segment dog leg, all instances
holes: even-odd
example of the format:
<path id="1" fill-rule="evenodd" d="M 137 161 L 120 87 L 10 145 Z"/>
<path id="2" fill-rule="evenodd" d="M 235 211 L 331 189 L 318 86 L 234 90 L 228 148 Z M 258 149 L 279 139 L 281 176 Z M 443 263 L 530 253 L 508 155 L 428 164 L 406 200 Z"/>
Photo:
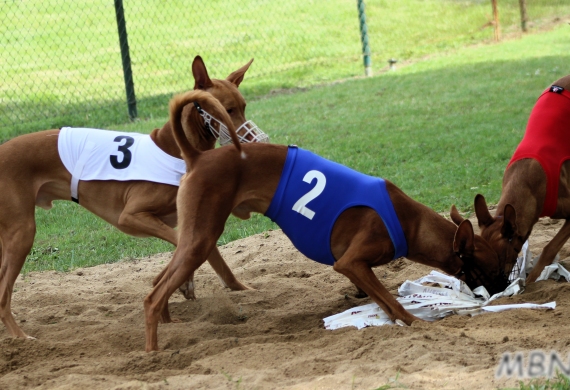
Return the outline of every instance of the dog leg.
<path id="1" fill-rule="evenodd" d="M 368 294 L 360 288 L 358 286 L 354 285 L 356 287 L 357 291 L 355 294 L 355 298 L 361 299 L 364 298 L 368 297 Z"/>
<path id="2" fill-rule="evenodd" d="M 171 319 L 168 305 L 167 301 L 162 310 L 161 316 L 159 322 L 162 323 L 168 323 L 177 322 L 179 321 L 174 321 Z M 152 282 L 153 288 L 157 285 L 164 276 L 166 273 L 168 269 L 168 264 L 160 273 L 160 274 L 155 277 Z"/>
<path id="3" fill-rule="evenodd" d="M 131 213 L 129 210 L 127 205 L 119 217 L 117 228 L 126 233 L 135 236 L 145 236 L 156 237 L 168 242 L 176 246 L 178 242 L 177 232 L 171 227 L 167 225 L 152 213 L 144 211 L 144 212 L 139 211 Z"/>
<path id="4" fill-rule="evenodd" d="M 194 276 L 194 272 L 192 272 L 188 279 L 182 284 L 179 288 L 180 293 L 188 300 L 196 300 L 195 291 Z"/>
<path id="5" fill-rule="evenodd" d="M 237 279 L 222 257 L 217 246 L 211 253 L 207 260 L 218 276 L 220 281 L 224 287 L 229 288 L 234 291 L 253 290 L 253 288 L 243 284 Z M 189 279 L 181 285 L 179 289 L 186 299 L 190 299 L 195 300 L 195 285 L 193 279 L 193 272 Z"/>
<path id="6" fill-rule="evenodd" d="M 154 351 L 158 351 L 158 339 L 157 330 L 159 321 L 164 317 L 164 310 L 168 308 L 168 299 L 184 281 L 186 281 L 195 270 L 206 261 L 206 256 L 202 255 L 212 250 L 204 250 L 207 245 L 195 245 L 191 248 L 184 244 L 177 248 L 172 259 L 162 277 L 144 301 L 146 346 L 145 347 L 146 352 Z M 215 246 L 215 240 L 210 246 Z"/>
<path id="7" fill-rule="evenodd" d="M 380 282 L 368 264 L 366 260 L 356 257 L 357 251 L 352 256 L 350 249 L 333 265 L 334 270 L 348 277 L 351 282 L 370 296 L 389 317 L 393 321 L 400 320 L 410 326 L 413 322 L 420 319 L 409 313 Z"/>
<path id="8" fill-rule="evenodd" d="M 544 248 L 538 262 L 534 267 L 527 278 L 525 283 L 531 283 L 536 281 L 546 266 L 551 265 L 556 255 L 567 241 L 570 237 L 570 219 L 567 219 L 562 227 L 555 236 Z"/>
<path id="9" fill-rule="evenodd" d="M 0 318 L 6 327 L 11 337 L 34 339 L 33 337 L 26 335 L 16 322 L 11 311 L 11 300 L 14 284 L 19 274 L 28 254 L 32 247 L 35 234 L 35 224 L 32 217 L 27 225 L 11 226 L 10 232 L 1 232 L 2 241 L 0 259 Z"/>
<path id="10" fill-rule="evenodd" d="M 224 287 L 229 288 L 234 291 L 250 290 L 254 290 L 254 289 L 240 282 L 235 276 L 222 257 L 217 247 L 216 247 L 207 259 L 209 263 L 217 274 L 221 283 Z M 196 300 L 195 291 L 195 287 L 193 279 L 193 272 L 187 281 L 184 282 L 179 288 L 179 290 L 187 300 Z M 156 285 L 166 272 L 167 267 L 165 267 L 157 277 L 153 280 L 153 286 L 157 286 Z"/>
<path id="11" fill-rule="evenodd" d="M 128 204 L 121 214 L 118 221 L 118 228 L 125 233 L 137 236 L 146 235 L 159 238 L 176 246 L 178 242 L 178 236 L 176 231 L 162 221 L 151 212 L 133 212 Z M 184 295 L 186 299 L 191 299 L 195 301 L 193 277 L 193 273 L 189 280 L 185 281 L 180 287 L 180 292 Z M 161 322 L 166 323 L 174 322 L 170 317 L 168 307 L 166 306 L 161 317 Z M 168 267 L 167 265 L 153 281 L 153 288 L 162 279 Z"/>
<path id="12" fill-rule="evenodd" d="M 207 260 L 212 267 L 214 269 L 223 285 L 235 291 L 244 290 L 252 290 L 254 289 L 239 282 L 226 263 L 220 253 L 216 246 L 211 253 Z"/>
<path id="13" fill-rule="evenodd" d="M 235 291 L 240 290 L 254 290 L 254 289 L 241 283 L 235 277 L 223 259 L 217 247 L 216 246 L 208 258 L 208 261 L 217 274 L 224 287 L 229 288 Z M 190 277 L 179 287 L 179 291 L 183 294 L 186 299 L 192 300 L 196 300 L 193 278 L 194 272 L 191 272 Z M 179 322 L 175 319 L 171 319 L 167 303 L 162 311 L 160 323 Z M 167 265 L 153 281 L 153 287 L 157 285 L 164 276 L 168 268 Z M 230 285 L 226 284 L 227 280 L 231 281 Z"/>
<path id="14" fill-rule="evenodd" d="M 176 231 L 163 222 L 153 214 L 149 212 L 139 212 L 135 213 L 131 212 L 127 206 L 119 218 L 118 227 L 121 231 L 135 236 L 142 234 L 160 238 L 176 246 L 178 241 L 178 236 Z M 241 283 L 235 276 L 224 260 L 217 247 L 212 252 L 208 258 L 209 263 L 215 271 L 224 287 L 227 287 L 234 291 L 251 290 L 252 288 Z M 182 284 L 179 289 L 186 299 L 195 300 L 193 273 L 189 279 Z M 154 287 L 165 273 L 166 267 L 153 282 Z"/>

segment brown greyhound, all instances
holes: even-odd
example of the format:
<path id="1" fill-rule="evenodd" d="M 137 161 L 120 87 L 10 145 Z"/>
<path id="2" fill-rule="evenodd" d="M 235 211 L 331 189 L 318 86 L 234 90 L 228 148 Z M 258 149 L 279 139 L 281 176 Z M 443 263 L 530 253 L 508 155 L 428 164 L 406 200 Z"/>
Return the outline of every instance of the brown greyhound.
<path id="1" fill-rule="evenodd" d="M 248 219 L 252 212 L 271 215 L 298 248 L 303 247 L 292 238 L 308 235 L 308 251 L 300 250 L 306 254 L 316 247 L 322 254 L 308 254 L 312 259 L 333 265 L 334 270 L 346 276 L 361 290 L 370 296 L 391 318 L 409 324 L 418 319 L 403 308 L 381 283 L 370 268 L 382 265 L 402 255 L 413 261 L 439 268 L 466 281 L 470 287 L 495 285 L 495 279 L 499 274 L 497 255 L 483 239 L 475 235 L 470 221 L 465 221 L 458 227 L 427 207 L 411 199 L 393 184 L 378 178 L 363 179 L 363 184 L 345 183 L 335 189 L 335 174 L 318 168 L 301 168 L 302 173 L 307 172 L 303 180 L 308 186 L 295 181 L 292 187 L 301 189 L 303 196 L 293 198 L 295 205 L 280 208 L 275 204 L 287 204 L 280 184 L 298 173 L 289 160 L 292 151 L 301 149 L 281 145 L 259 144 L 247 144 L 201 152 L 187 142 L 182 128 L 178 125 L 182 107 L 191 102 L 192 96 L 182 95 L 171 100 L 170 112 L 174 133 L 189 169 L 182 179 L 177 200 L 180 240 L 173 257 L 159 281 L 144 301 L 146 334 L 146 351 L 158 350 L 157 329 L 158 323 L 168 310 L 168 299 L 178 286 L 204 262 L 224 229 L 224 223 L 231 213 L 242 219 Z M 382 217 L 366 203 L 357 203 L 339 210 L 317 205 L 322 197 L 337 198 L 343 192 L 349 193 L 370 191 L 374 199 L 376 190 L 380 193 L 382 182 L 386 183 L 383 192 L 391 199 L 382 198 L 392 205 Z M 308 220 L 308 230 L 297 229 L 297 219 L 291 227 L 277 216 L 281 212 L 285 215 L 293 214 L 293 218 Z M 312 229 L 309 224 L 327 214 L 332 215 L 331 225 Z M 221 119 L 231 130 L 232 122 L 219 109 Z M 356 172 L 339 164 L 328 162 L 342 171 Z M 399 220 L 400 228 L 394 225 L 393 215 Z M 317 242 L 314 234 L 324 233 Z M 320 246 L 320 241 L 329 243 Z"/>
<path id="2" fill-rule="evenodd" d="M 499 262 L 508 276 L 516 262 L 517 256 L 539 218 L 543 216 L 548 216 L 554 219 L 565 219 L 564 225 L 544 249 L 538 262 L 528 276 L 525 282 L 532 283 L 537 279 L 545 267 L 551 264 L 557 254 L 570 236 L 570 74 L 556 81 L 540 96 L 531 112 L 524 137 L 504 173 L 501 196 L 493 218 L 490 214 L 484 197 L 480 193 L 475 197 L 474 206 L 482 237 L 486 239 L 499 256 Z M 456 210 L 451 212 L 453 221 L 459 224 L 463 219 Z"/>
<path id="3" fill-rule="evenodd" d="M 20 136 L 0 145 L 0 182 L 4 188 L 0 195 L 0 317 L 12 337 L 28 337 L 17 324 L 11 311 L 11 297 L 14 283 L 33 244 L 35 232 L 34 206 L 51 209 L 53 200 L 71 200 L 70 183 L 73 177 L 63 164 L 58 151 L 58 140 L 62 134 L 60 130 L 48 130 Z M 177 224 L 176 203 L 177 185 L 138 180 L 134 181 L 95 180 L 79 182 L 77 187 L 79 204 L 127 234 L 139 237 L 158 237 L 177 246 L 178 236 L 174 228 Z M 211 101 L 220 102 L 236 127 L 246 123 L 245 118 L 245 101 L 238 88 L 252 61 L 229 75 L 226 80 L 210 79 L 202 59 L 198 56 L 193 60 L 192 68 L 196 90 L 189 93 L 206 107 L 211 107 Z M 180 151 L 174 138 L 169 120 L 161 129 L 155 129 L 150 136 L 155 146 L 182 164 Z M 250 289 L 237 280 L 214 246 L 208 256 L 208 260 L 226 286 L 234 290 Z M 213 149 L 217 138 L 202 125 L 188 134 L 189 140 L 198 150 Z M 187 298 L 194 298 L 192 276 L 180 287 Z M 179 126 L 185 127 L 190 120 L 190 111 L 186 110 L 180 118 Z M 115 158 L 121 157 L 121 146 L 117 149 Z"/>

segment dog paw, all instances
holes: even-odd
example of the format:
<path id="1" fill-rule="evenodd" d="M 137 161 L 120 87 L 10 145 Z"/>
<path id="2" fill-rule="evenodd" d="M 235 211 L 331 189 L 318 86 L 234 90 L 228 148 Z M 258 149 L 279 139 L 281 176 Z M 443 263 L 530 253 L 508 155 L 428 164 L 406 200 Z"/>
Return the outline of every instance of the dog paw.
<path id="1" fill-rule="evenodd" d="M 189 290 L 184 290 L 186 291 L 181 291 L 182 295 L 188 300 L 196 300 L 196 297 L 193 290 L 187 291 Z"/>
<path id="2" fill-rule="evenodd" d="M 368 293 L 367 295 L 364 291 L 360 292 L 355 293 L 354 297 L 358 299 L 362 299 L 368 297 Z"/>
<path id="3" fill-rule="evenodd" d="M 240 283 L 242 282 L 237 281 L 236 282 L 234 285 L 230 286 L 230 289 L 234 291 L 248 291 L 246 290 L 256 291 L 256 289 L 247 285 Z"/>
<path id="4" fill-rule="evenodd" d="M 226 283 L 222 277 L 218 274 L 217 273 L 218 279 L 224 288 L 229 288 L 228 284 Z"/>
<path id="5" fill-rule="evenodd" d="M 190 281 L 188 281 L 181 286 L 180 285 L 179 290 L 182 294 L 187 300 L 196 300 L 195 292 L 194 291 L 194 283 Z"/>

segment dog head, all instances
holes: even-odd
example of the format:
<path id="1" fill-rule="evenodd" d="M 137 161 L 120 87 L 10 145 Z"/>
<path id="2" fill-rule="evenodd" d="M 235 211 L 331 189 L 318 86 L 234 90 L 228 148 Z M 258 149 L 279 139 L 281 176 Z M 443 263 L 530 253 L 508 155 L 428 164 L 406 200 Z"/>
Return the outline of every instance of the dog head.
<path id="1" fill-rule="evenodd" d="M 482 237 L 474 234 L 473 228 L 469 220 L 463 220 L 458 225 L 453 244 L 453 249 L 456 255 L 460 258 L 462 264 L 459 272 L 455 276 L 466 283 L 472 289 L 476 288 L 483 285 L 491 295 L 502 291 L 508 286 L 508 282 L 503 271 L 500 267 L 497 254 L 487 242 Z"/>
<path id="2" fill-rule="evenodd" d="M 253 121 L 247 120 L 245 115 L 246 103 L 238 88 L 244 78 L 244 76 L 253 61 L 253 58 L 245 65 L 239 69 L 231 73 L 225 80 L 215 79 L 210 79 L 205 64 L 200 56 L 196 56 L 192 65 L 192 71 L 195 82 L 194 89 L 197 89 L 209 92 L 223 105 L 237 130 L 236 131 L 241 142 L 268 142 L 269 138 Z M 223 143 L 221 139 L 219 144 L 223 145 L 230 142 Z"/>
<path id="3" fill-rule="evenodd" d="M 487 204 L 483 195 L 479 194 L 475 198 L 475 211 L 481 232 L 481 236 L 488 242 L 497 254 L 499 259 L 499 263 L 503 266 L 505 274 L 509 275 L 517 261 L 517 257 L 524 243 L 528 237 L 521 235 L 518 231 L 516 219 L 516 212 L 513 206 L 510 204 L 505 205 L 502 215 L 497 215 L 496 217 L 492 217 L 488 210 Z"/>
<path id="4" fill-rule="evenodd" d="M 480 237 L 496 255 L 495 264 L 489 264 L 485 272 L 489 272 L 489 269 L 499 269 L 499 277 L 492 282 L 496 285 L 490 289 L 485 286 L 490 293 L 493 290 L 501 291 L 508 286 L 508 278 L 517 260 L 518 255 L 526 238 L 517 233 L 516 214 L 514 207 L 511 205 L 506 205 L 504 214 L 495 218 L 490 215 L 484 197 L 478 193 L 475 199 L 475 211 L 481 233 Z M 452 221 L 458 225 L 466 221 L 459 214 L 456 208 L 452 205 L 451 214 Z"/>

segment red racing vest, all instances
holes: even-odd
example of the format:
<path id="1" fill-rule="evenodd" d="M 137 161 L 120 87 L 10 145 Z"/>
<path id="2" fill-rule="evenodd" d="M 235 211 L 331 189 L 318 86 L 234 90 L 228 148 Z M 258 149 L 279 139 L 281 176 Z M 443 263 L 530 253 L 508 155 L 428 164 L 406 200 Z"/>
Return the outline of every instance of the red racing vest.
<path id="1" fill-rule="evenodd" d="M 529 158 L 537 160 L 547 175 L 547 185 L 545 202 L 540 216 L 552 216 L 556 210 L 561 166 L 565 161 L 570 159 L 570 92 L 561 87 L 553 85 L 543 92 L 537 101 L 531 113 L 523 139 L 517 148 L 508 165 L 507 169 L 515 162 L 522 159 Z"/>

